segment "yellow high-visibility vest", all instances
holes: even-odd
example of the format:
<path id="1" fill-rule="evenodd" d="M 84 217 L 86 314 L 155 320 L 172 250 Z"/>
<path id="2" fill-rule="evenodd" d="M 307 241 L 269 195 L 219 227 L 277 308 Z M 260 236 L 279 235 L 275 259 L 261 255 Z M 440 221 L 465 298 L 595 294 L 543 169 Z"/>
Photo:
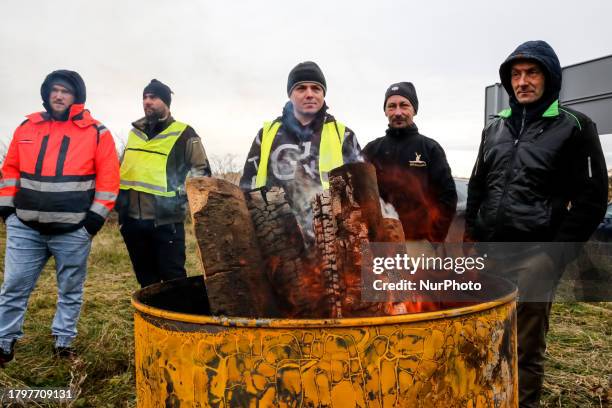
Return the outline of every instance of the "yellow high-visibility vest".
<path id="1" fill-rule="evenodd" d="M 328 173 L 333 169 L 343 165 L 342 145 L 345 137 L 345 125 L 338 122 L 327 122 L 323 126 L 319 148 L 319 171 L 321 183 L 324 189 L 329 189 Z M 265 122 L 263 128 L 262 135 L 260 161 L 257 171 L 256 182 L 256 189 L 266 185 L 269 159 L 272 146 L 275 137 L 281 125 L 279 121 L 274 122 Z"/>
<path id="2" fill-rule="evenodd" d="M 175 121 L 154 138 L 150 139 L 140 130 L 133 128 L 128 135 L 128 140 L 120 170 L 120 189 L 125 190 L 131 189 L 164 197 L 173 197 L 177 194 L 175 190 L 168 190 L 167 162 L 169 154 L 180 136 L 189 125 Z"/>

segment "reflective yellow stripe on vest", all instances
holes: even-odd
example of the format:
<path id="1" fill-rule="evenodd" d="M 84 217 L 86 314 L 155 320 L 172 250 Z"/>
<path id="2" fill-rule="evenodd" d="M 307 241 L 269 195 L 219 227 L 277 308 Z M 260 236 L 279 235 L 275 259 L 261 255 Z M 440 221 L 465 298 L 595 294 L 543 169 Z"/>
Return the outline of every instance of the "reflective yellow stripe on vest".
<path id="1" fill-rule="evenodd" d="M 120 189 L 125 190 L 131 189 L 160 196 L 169 197 L 175 196 L 175 191 L 168 191 L 167 168 L 168 155 L 188 125 L 176 121 L 151 140 L 138 129 L 132 129 L 129 134 L 123 160 L 120 171 Z"/>
<path id="2" fill-rule="evenodd" d="M 345 125 L 338 122 L 329 122 L 324 124 L 321 135 L 321 139 L 319 147 L 319 171 L 321 183 L 324 189 L 329 189 L 328 173 L 333 169 L 343 165 L 342 145 L 344 140 L 345 132 Z M 269 160 L 272 145 L 275 137 L 281 124 L 280 122 L 265 122 L 263 128 L 261 146 L 261 157 L 257 171 L 256 182 L 256 189 L 266 185 Z"/>

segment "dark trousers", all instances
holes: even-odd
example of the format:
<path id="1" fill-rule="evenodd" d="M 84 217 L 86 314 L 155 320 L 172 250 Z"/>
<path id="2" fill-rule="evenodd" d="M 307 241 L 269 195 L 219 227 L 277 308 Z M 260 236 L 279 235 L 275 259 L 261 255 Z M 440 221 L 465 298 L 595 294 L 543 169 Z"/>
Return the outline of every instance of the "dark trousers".
<path id="1" fill-rule="evenodd" d="M 139 220 L 127 217 L 121 228 L 121 233 L 123 237 L 139 284 L 143 287 L 159 282 L 178 278 L 186 277 L 185 262 L 185 235 L 183 223 L 168 224 L 155 227 L 153 220 Z"/>
<path id="2" fill-rule="evenodd" d="M 544 379 L 544 368 L 546 344 L 546 337 L 549 327 L 549 318 L 558 278 L 561 274 L 551 257 L 541 251 L 527 255 L 517 256 L 511 261 L 506 261 L 500 264 L 498 270 L 501 275 L 517 284 L 519 291 L 519 301 L 517 305 L 518 376 L 519 388 L 519 408 L 525 408 L 540 407 L 540 400 Z"/>
<path id="3" fill-rule="evenodd" d="M 517 329 L 518 351 L 519 385 L 519 408 L 525 408 L 540 407 L 540 400 L 544 377 L 544 368 L 546 345 L 546 337 L 549 327 L 549 319 L 552 302 L 519 302 L 517 306 Z"/>

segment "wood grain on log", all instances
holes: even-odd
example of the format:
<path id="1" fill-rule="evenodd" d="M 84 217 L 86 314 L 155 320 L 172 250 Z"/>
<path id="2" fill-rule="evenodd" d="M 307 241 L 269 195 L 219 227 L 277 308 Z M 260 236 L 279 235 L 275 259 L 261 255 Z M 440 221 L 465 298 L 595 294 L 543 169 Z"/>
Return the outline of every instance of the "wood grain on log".
<path id="1" fill-rule="evenodd" d="M 384 237 L 381 240 L 381 242 L 397 243 L 405 242 L 405 238 L 403 228 L 400 220 L 391 218 L 383 218 Z"/>
<path id="2" fill-rule="evenodd" d="M 254 190 L 246 194 L 248 207 L 254 224 L 257 241 L 261 251 L 267 275 L 277 296 L 279 307 L 282 315 L 288 317 L 312 317 L 316 310 L 317 298 L 315 294 L 321 286 L 315 272 L 309 267 L 303 234 L 285 195 L 285 191 L 279 187 L 273 187 L 269 189 Z"/>
<path id="3" fill-rule="evenodd" d="M 318 238 L 323 264 L 323 275 L 325 279 L 326 294 L 330 299 L 332 317 L 374 316 L 384 314 L 382 304 L 361 301 L 361 266 L 369 252 L 362 250 L 372 241 L 377 241 L 386 236 L 380 205 L 375 169 L 372 165 L 365 163 L 349 163 L 331 171 L 329 177 L 330 187 L 328 199 L 325 194 L 318 195 L 318 200 L 315 204 L 315 213 L 322 218 L 318 230 L 322 233 L 322 237 Z"/>
<path id="4" fill-rule="evenodd" d="M 338 317 L 342 315 L 342 302 L 346 289 L 338 271 L 336 248 L 337 227 L 332 212 L 331 195 L 328 190 L 316 195 L 312 205 L 313 209 L 314 227 L 316 247 L 316 258 L 319 264 L 319 271 L 323 288 L 320 294 L 322 298 L 321 305 L 323 309 L 322 313 L 324 317 Z"/>
<path id="5" fill-rule="evenodd" d="M 237 186 L 227 181 L 208 177 L 188 178 L 187 191 L 198 250 L 205 274 L 207 291 L 212 315 L 219 315 L 257 317 L 275 317 L 278 313 L 274 296 L 266 274 L 253 225 L 243 192 Z"/>

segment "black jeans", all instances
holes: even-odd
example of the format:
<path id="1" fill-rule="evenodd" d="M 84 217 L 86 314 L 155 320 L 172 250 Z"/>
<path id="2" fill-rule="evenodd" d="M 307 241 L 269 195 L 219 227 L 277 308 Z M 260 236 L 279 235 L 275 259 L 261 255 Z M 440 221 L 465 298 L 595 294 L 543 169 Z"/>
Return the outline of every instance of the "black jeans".
<path id="1" fill-rule="evenodd" d="M 127 217 L 121 228 L 121 233 L 123 237 L 139 284 L 143 287 L 159 282 L 178 278 L 186 277 L 185 262 L 186 258 L 185 251 L 185 235 L 183 223 L 168 224 L 155 227 L 153 220 L 139 220 Z"/>

